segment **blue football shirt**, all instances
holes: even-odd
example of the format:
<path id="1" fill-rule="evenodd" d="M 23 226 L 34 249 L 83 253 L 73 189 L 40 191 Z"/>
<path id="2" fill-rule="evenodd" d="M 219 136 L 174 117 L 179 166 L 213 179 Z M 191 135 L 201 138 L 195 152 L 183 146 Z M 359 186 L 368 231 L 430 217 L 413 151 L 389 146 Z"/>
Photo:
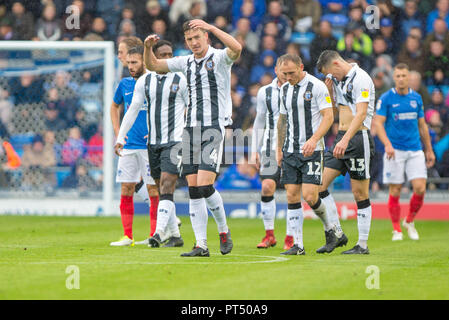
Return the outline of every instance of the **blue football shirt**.
<path id="1" fill-rule="evenodd" d="M 393 88 L 381 95 L 377 103 L 377 114 L 386 117 L 385 125 L 385 129 L 388 137 L 391 142 L 394 149 L 409 151 L 415 151 L 422 150 L 421 140 L 419 132 L 418 119 L 424 117 L 423 103 L 420 95 L 411 89 L 409 91 L 406 95 L 399 95 L 396 90 Z"/>
<path id="2" fill-rule="evenodd" d="M 147 138 L 143 138 L 148 135 L 147 116 L 147 104 L 145 100 L 144 106 L 143 104 L 135 122 L 131 129 L 127 135 L 128 139 L 126 140 L 126 144 L 124 145 L 124 149 L 147 149 Z M 122 78 L 115 92 L 113 100 L 117 105 L 124 103 L 124 112 L 126 113 L 132 101 L 133 94 L 136 81 L 133 77 Z"/>

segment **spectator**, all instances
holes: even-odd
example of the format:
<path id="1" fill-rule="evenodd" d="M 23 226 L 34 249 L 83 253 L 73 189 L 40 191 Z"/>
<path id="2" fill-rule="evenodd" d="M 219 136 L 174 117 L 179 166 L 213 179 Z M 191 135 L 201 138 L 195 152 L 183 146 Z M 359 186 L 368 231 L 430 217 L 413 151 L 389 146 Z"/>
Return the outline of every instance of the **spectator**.
<path id="1" fill-rule="evenodd" d="M 419 40 L 413 37 L 409 36 L 406 41 L 401 51 L 398 55 L 397 60 L 398 63 L 403 63 L 407 64 L 410 68 L 410 70 L 414 70 L 418 71 L 423 76 L 425 69 L 425 61 L 423 51 L 420 45 Z"/>
<path id="2" fill-rule="evenodd" d="M 60 117 L 58 108 L 55 102 L 49 102 L 46 107 L 44 111 L 44 117 L 46 130 L 53 130 L 58 131 L 63 130 L 67 128 L 67 124 L 65 120 L 61 117 Z"/>
<path id="3" fill-rule="evenodd" d="M 123 19 L 120 24 L 119 27 L 118 36 L 122 38 L 124 38 L 134 36 L 136 35 L 136 28 L 134 22 L 130 19 Z"/>
<path id="4" fill-rule="evenodd" d="M 24 147 L 24 153 L 22 159 L 22 164 L 24 168 L 23 179 L 23 185 L 27 188 L 40 188 L 38 187 L 52 188 L 55 184 L 55 179 L 54 174 L 48 169 L 56 165 L 56 159 L 53 146 L 44 144 L 43 138 L 39 135 L 36 135 L 33 139 L 32 144 Z"/>
<path id="5" fill-rule="evenodd" d="M 234 28 L 237 22 L 241 17 L 245 17 L 249 19 L 252 31 L 255 32 L 258 26 L 261 22 L 266 11 L 266 5 L 265 0 L 234 0 L 232 6 L 232 20 Z"/>
<path id="6" fill-rule="evenodd" d="M 80 0 L 75 0 L 71 3 L 74 8 L 70 13 L 66 13 L 63 17 L 62 21 L 63 29 L 63 40 L 79 40 L 83 38 L 91 29 L 92 22 L 92 18 L 91 14 L 85 11 L 85 5 L 84 1 Z M 72 24 L 75 20 L 79 21 L 79 28 L 74 28 Z M 72 23 L 66 23 L 70 21 Z"/>
<path id="7" fill-rule="evenodd" d="M 449 129 L 449 107 L 445 106 L 444 101 L 444 96 L 441 90 L 438 87 L 433 89 L 431 96 L 431 105 L 425 110 L 434 110 L 438 112 L 442 123 L 443 127 L 440 133 L 440 137 L 444 136 L 448 133 Z"/>
<path id="8" fill-rule="evenodd" d="M 422 84 L 422 77 L 420 73 L 416 71 L 410 71 L 410 77 L 409 84 L 411 89 L 417 92 L 421 95 L 423 102 L 423 104 L 426 111 L 429 106 L 431 101 L 431 100 L 428 89 L 427 88 L 423 82 Z"/>
<path id="9" fill-rule="evenodd" d="M 231 28 L 225 16 L 217 16 L 214 21 L 214 25 L 221 30 L 227 33 L 231 33 Z M 210 33 L 209 35 L 212 47 L 219 49 L 223 49 L 224 47 L 223 43 L 216 37 L 212 34 Z"/>
<path id="10" fill-rule="evenodd" d="M 0 123 L 2 123 L 6 127 L 8 131 L 11 131 L 13 128 L 11 121 L 13 105 L 9 96 L 9 92 L 6 90 L 2 88 L 0 88 Z"/>
<path id="11" fill-rule="evenodd" d="M 436 7 L 432 12 L 430 12 L 427 18 L 427 33 L 430 33 L 435 30 L 433 30 L 434 25 L 434 21 L 438 18 L 439 18 L 443 19 L 446 23 L 446 25 L 449 25 L 449 0 L 438 0 Z"/>
<path id="12" fill-rule="evenodd" d="M 308 31 L 319 32 L 319 24 L 321 17 L 321 6 L 319 2 L 315 0 L 295 0 L 295 8 L 296 14 L 294 20 L 294 30 L 303 33 Z"/>
<path id="13" fill-rule="evenodd" d="M 374 68 L 371 74 L 375 88 L 375 100 L 377 101 L 380 96 L 391 88 L 391 84 L 388 82 L 388 78 L 385 74 L 383 70 L 379 68 Z"/>
<path id="14" fill-rule="evenodd" d="M 12 19 L 7 16 L 0 20 L 0 40 L 16 40 L 16 34 L 14 33 Z"/>
<path id="15" fill-rule="evenodd" d="M 384 39 L 387 45 L 387 49 L 386 52 L 387 54 L 395 56 L 399 50 L 400 46 L 398 46 L 399 40 L 394 33 L 393 23 L 391 19 L 389 18 L 382 18 L 380 21 L 380 34 Z"/>
<path id="16" fill-rule="evenodd" d="M 349 5 L 352 1 L 350 0 L 319 0 L 323 8 L 323 15 L 326 14 L 342 14 L 346 16 Z"/>
<path id="17" fill-rule="evenodd" d="M 261 25 L 263 29 L 267 23 L 272 22 L 276 24 L 278 30 L 278 34 L 281 39 L 285 41 L 289 41 L 291 37 L 291 32 L 290 21 L 287 16 L 283 14 L 283 10 L 281 2 L 278 0 L 274 0 L 268 3 L 268 11 L 262 20 Z"/>
<path id="18" fill-rule="evenodd" d="M 270 50 L 264 50 L 260 56 L 260 58 L 259 63 L 255 66 L 253 68 L 251 72 L 250 81 L 252 83 L 256 82 L 260 82 L 261 79 L 264 74 L 268 73 L 272 75 L 275 77 L 274 69 L 277 58 L 277 54 L 274 51 Z"/>
<path id="19" fill-rule="evenodd" d="M 91 31 L 87 33 L 86 37 L 89 36 L 96 35 L 99 39 L 99 41 L 107 41 L 111 40 L 111 37 L 107 29 L 107 26 L 105 20 L 101 17 L 97 17 L 93 19 Z"/>
<path id="20" fill-rule="evenodd" d="M 207 2 L 206 0 L 207 20 L 209 21 L 213 21 L 219 16 L 223 16 L 227 21 L 231 21 L 232 17 L 231 13 L 232 11 L 232 5 L 233 1 L 231 0 L 208 0 Z"/>
<path id="21" fill-rule="evenodd" d="M 276 45 L 275 50 L 278 55 L 282 55 L 284 53 L 287 46 L 287 41 L 284 41 L 282 37 L 280 37 L 279 32 L 278 25 L 274 22 L 267 22 L 269 23 L 265 24 L 262 32 L 263 36 L 264 36 L 268 35 L 273 37 L 276 41 L 275 40 Z"/>
<path id="22" fill-rule="evenodd" d="M 62 31 L 60 26 L 61 22 L 56 16 L 56 6 L 52 3 L 48 3 L 44 8 L 42 12 L 42 17 L 38 19 L 37 26 L 37 36 L 39 40 L 44 41 L 56 41 L 61 39 L 62 35 Z"/>
<path id="23" fill-rule="evenodd" d="M 322 20 L 319 25 L 319 31 L 316 36 L 312 41 L 310 47 L 310 51 L 311 63 L 313 67 L 315 66 L 318 58 L 321 53 L 325 50 L 336 50 L 337 46 L 337 40 L 332 34 L 332 27 L 329 21 Z"/>
<path id="24" fill-rule="evenodd" d="M 56 138 L 55 131 L 51 130 L 46 130 L 43 135 L 44 143 L 47 146 L 51 146 L 55 155 L 56 162 L 57 166 L 61 164 L 61 159 L 62 145 L 56 141 Z"/>
<path id="25" fill-rule="evenodd" d="M 42 92 L 42 80 L 30 74 L 24 73 L 18 79 L 14 79 L 11 83 L 11 92 L 14 99 L 14 104 L 33 103 L 37 103 L 41 102 L 43 97 Z"/>
<path id="26" fill-rule="evenodd" d="M 185 13 L 181 14 L 174 28 L 175 30 L 176 40 L 179 44 L 184 42 L 184 38 L 183 25 L 186 21 L 196 19 L 204 19 L 205 15 L 204 14 L 205 10 L 201 7 L 205 6 L 205 4 L 203 1 L 199 0 L 191 2 L 191 7 L 190 7 L 187 13 Z"/>
<path id="27" fill-rule="evenodd" d="M 347 27 L 345 34 L 350 32 L 353 36 L 352 45 L 352 49 L 357 52 L 366 56 L 370 56 L 372 52 L 372 40 L 367 34 L 363 32 L 363 26 L 356 22 L 350 22 Z M 337 43 L 337 51 L 343 51 L 351 49 L 346 47 L 345 38 L 341 38 Z"/>
<path id="28" fill-rule="evenodd" d="M 387 44 L 382 36 L 376 36 L 373 41 L 373 57 L 374 59 L 381 55 L 386 54 L 387 54 Z"/>
<path id="29" fill-rule="evenodd" d="M 407 36 L 411 36 L 416 38 L 421 42 L 423 39 L 423 32 L 420 28 L 416 27 L 411 27 Z"/>
<path id="30" fill-rule="evenodd" d="M 76 161 L 84 156 L 86 149 L 86 144 L 85 140 L 81 137 L 81 133 L 79 127 L 73 127 L 69 129 L 69 137 L 64 143 L 62 147 L 62 163 L 65 165 L 71 166 L 75 165 Z"/>
<path id="31" fill-rule="evenodd" d="M 12 11 L 12 19 L 13 23 L 12 28 L 13 28 L 13 32 L 16 36 L 16 40 L 30 40 L 34 37 L 35 33 L 34 26 L 34 18 L 31 12 L 27 12 L 22 2 L 18 1 L 14 1 L 11 11 Z"/>
<path id="32" fill-rule="evenodd" d="M 364 10 L 361 5 L 354 5 L 356 6 L 351 6 L 349 10 L 349 15 L 348 13 L 351 22 L 355 22 L 360 24 L 363 25 L 365 23 L 363 18 Z"/>
<path id="33" fill-rule="evenodd" d="M 89 139 L 87 146 L 88 151 L 87 152 L 87 158 L 90 164 L 96 167 L 102 167 L 103 161 L 103 139 L 102 132 L 103 128 L 100 124 L 95 134 Z"/>
<path id="34" fill-rule="evenodd" d="M 250 83 L 248 75 L 252 69 L 253 63 L 255 59 L 255 55 L 247 49 L 245 41 L 242 36 L 239 35 L 235 37 L 238 42 L 242 45 L 242 51 L 239 58 L 235 61 L 232 67 L 232 71 L 237 75 L 243 86 L 248 87 Z"/>
<path id="35" fill-rule="evenodd" d="M 393 61 L 391 57 L 391 56 L 385 54 L 377 57 L 375 61 L 375 67 L 378 68 L 384 72 L 384 81 L 385 81 L 391 86 L 393 86 Z"/>
<path id="36" fill-rule="evenodd" d="M 164 19 L 158 19 L 154 20 L 151 26 L 151 33 L 157 34 L 160 38 L 161 39 L 166 40 L 171 42 L 175 42 L 177 40 L 175 40 L 173 35 L 168 28 L 168 27 Z"/>
<path id="37" fill-rule="evenodd" d="M 400 11 L 399 20 L 399 24 L 401 28 L 401 33 L 400 38 L 402 43 L 409 34 L 409 32 L 412 27 L 416 27 L 425 32 L 425 18 L 418 10 L 418 4 L 416 0 L 406 0 L 405 3 L 404 9 Z"/>
<path id="38" fill-rule="evenodd" d="M 137 33 L 141 38 L 145 38 L 149 34 L 152 32 L 152 26 L 154 21 L 158 19 L 164 20 L 166 26 L 169 25 L 170 21 L 167 14 L 161 7 L 157 0 L 149 0 L 146 4 L 145 10 L 136 20 Z"/>
<path id="39" fill-rule="evenodd" d="M 430 43 L 435 40 L 437 40 L 443 42 L 445 48 L 449 48 L 449 37 L 448 24 L 442 19 L 439 18 L 434 21 L 434 31 L 427 35 L 426 40 L 425 38 L 424 48 L 426 52 L 426 55 L 428 55 L 430 50 Z"/>
<path id="40" fill-rule="evenodd" d="M 425 74 L 426 84 L 429 85 L 449 85 L 449 57 L 441 41 L 435 40 L 430 43 L 430 55 L 426 60 Z"/>
<path id="41" fill-rule="evenodd" d="M 111 36 L 116 36 L 120 20 L 120 13 L 124 7 L 125 0 L 110 0 L 106 1 L 96 1 L 96 11 L 99 16 L 103 18 L 107 27 L 107 33 L 111 38 Z"/>
<path id="42" fill-rule="evenodd" d="M 97 190 L 98 186 L 94 179 L 89 175 L 88 171 L 88 167 L 85 161 L 78 161 L 72 166 L 71 173 L 62 183 L 61 188 L 66 189 L 77 189 L 80 193 L 80 195 L 87 195 L 87 192 L 91 190 Z"/>
<path id="43" fill-rule="evenodd" d="M 440 137 L 441 139 L 441 136 L 443 128 L 443 124 L 441 120 L 439 112 L 434 109 L 428 109 L 425 113 L 425 119 L 430 129 L 435 132 L 436 136 L 436 141 L 437 143 Z"/>
<path id="44" fill-rule="evenodd" d="M 189 10 L 192 6 L 192 3 L 200 1 L 204 4 L 201 7 L 202 13 L 201 11 L 201 16 L 206 17 L 207 15 L 207 10 L 206 1 L 204 0 L 174 0 L 171 5 L 170 8 L 168 15 L 169 19 L 169 21 L 172 25 L 176 24 L 180 16 L 184 15 L 183 14 L 187 15 Z"/>
<path id="45" fill-rule="evenodd" d="M 60 98 L 59 92 L 56 88 L 52 88 L 48 91 L 48 95 L 47 99 L 49 104 L 54 104 L 61 118 L 65 121 L 67 126 L 72 126 L 75 120 L 75 115 L 79 107 L 78 100 L 73 98 L 65 99 Z"/>
<path id="46" fill-rule="evenodd" d="M 239 36 L 243 37 L 244 41 L 245 41 L 246 47 L 252 54 L 257 54 L 259 51 L 259 38 L 256 33 L 251 30 L 251 26 L 250 21 L 248 18 L 245 17 L 241 18 L 237 21 L 235 30 L 230 34 L 235 37 Z"/>
<path id="47" fill-rule="evenodd" d="M 249 164 L 247 156 L 246 155 L 240 159 L 239 158 L 238 164 L 232 164 L 217 180 L 216 186 L 217 190 L 259 190 L 261 186 L 260 180 L 257 168 L 253 165 Z"/>

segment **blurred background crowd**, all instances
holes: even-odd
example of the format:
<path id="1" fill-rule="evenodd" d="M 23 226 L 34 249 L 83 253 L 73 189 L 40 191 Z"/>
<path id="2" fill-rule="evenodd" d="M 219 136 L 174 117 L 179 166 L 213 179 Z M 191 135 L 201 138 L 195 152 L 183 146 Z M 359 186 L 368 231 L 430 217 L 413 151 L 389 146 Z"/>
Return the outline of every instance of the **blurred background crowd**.
<path id="1" fill-rule="evenodd" d="M 241 57 L 233 64 L 231 81 L 233 109 L 233 129 L 251 129 L 256 111 L 255 101 L 258 89 L 275 78 L 274 67 L 277 57 L 287 52 L 301 54 L 307 72 L 318 76 L 315 66 L 319 54 L 326 49 L 337 50 L 347 61 L 356 62 L 372 76 L 376 89 L 376 99 L 393 86 L 392 73 L 394 65 L 400 62 L 407 63 L 411 69 L 411 87 L 422 95 L 425 113 L 437 159 L 435 166 L 429 170 L 429 177 L 449 177 L 449 0 L 185 0 L 110 0 L 106 1 L 58 0 L 31 0 L 25 1 L 3 0 L 0 5 L 0 40 L 67 41 L 89 40 L 118 42 L 129 35 L 143 38 L 152 32 L 174 44 L 176 55 L 189 54 L 183 42 L 182 24 L 188 19 L 201 18 L 233 35 L 243 46 Z M 103 106 L 93 107 L 83 95 L 94 94 L 97 83 L 102 81 L 99 71 L 89 70 L 75 75 L 62 71 L 50 76 L 34 76 L 25 74 L 0 83 L 0 136 L 14 146 L 21 159 L 20 169 L 31 173 L 21 175 L 21 188 L 45 187 L 49 189 L 70 187 L 101 188 L 102 138 L 101 114 Z M 243 157 L 239 163 L 224 168 L 218 180 L 217 189 L 251 189 L 260 187 L 257 171 Z M 382 189 L 382 165 L 383 147 L 372 129 L 376 144 L 376 154 L 372 169 L 372 190 Z M 80 13 L 80 29 L 69 28 L 66 23 L 73 11 L 68 10 L 72 4 Z M 11 178 L 5 165 L 0 174 L 0 187 L 10 186 Z M 332 145 L 338 129 L 336 122 L 325 138 L 327 148 Z M 333 184 L 335 189 L 349 189 L 349 179 L 342 177 Z M 429 189 L 448 189 L 448 183 L 430 184 Z M 380 15 L 378 20 L 374 22 L 370 5 L 375 5 Z M 37 117 L 33 105 L 43 103 L 41 117 Z M 219 49 L 223 45 L 211 36 L 211 44 Z M 124 69 L 122 76 L 128 75 Z"/>

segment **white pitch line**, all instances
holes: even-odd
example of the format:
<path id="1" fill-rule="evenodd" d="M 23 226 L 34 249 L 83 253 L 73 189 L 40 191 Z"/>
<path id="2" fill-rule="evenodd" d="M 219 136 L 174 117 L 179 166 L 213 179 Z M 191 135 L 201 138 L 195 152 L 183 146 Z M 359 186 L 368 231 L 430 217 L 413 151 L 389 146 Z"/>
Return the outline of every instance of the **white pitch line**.
<path id="1" fill-rule="evenodd" d="M 205 259 L 201 262 L 197 261 L 171 262 L 154 262 L 136 261 L 114 262 L 89 262 L 61 261 L 51 261 L 45 262 L 43 261 L 39 262 L 35 261 L 27 262 L 14 262 L 20 264 L 36 265 L 55 264 L 65 264 L 69 265 L 71 264 L 75 265 L 79 264 L 92 265 L 100 264 L 109 265 L 171 265 L 196 264 L 200 265 L 215 264 L 248 264 L 267 263 L 271 263 L 287 261 L 290 259 L 283 257 L 264 256 L 256 255 L 250 255 L 234 254 L 231 256 L 248 257 L 264 258 L 268 258 L 271 260 L 253 261 L 236 261 L 208 262 L 206 257 L 199 257 L 194 259 Z M 10 264 L 10 262 L 0 261 L 0 264 Z M 187 260 L 191 258 L 178 258 L 180 259 Z M 211 254 L 215 255 L 219 256 L 219 254 Z"/>

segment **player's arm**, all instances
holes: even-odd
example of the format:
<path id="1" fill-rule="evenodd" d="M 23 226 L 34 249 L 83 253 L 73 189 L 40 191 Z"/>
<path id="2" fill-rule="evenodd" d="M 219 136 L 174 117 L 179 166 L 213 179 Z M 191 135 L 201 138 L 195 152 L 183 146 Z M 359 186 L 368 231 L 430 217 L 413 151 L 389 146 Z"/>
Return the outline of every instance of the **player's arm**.
<path id="1" fill-rule="evenodd" d="M 120 126 L 120 105 L 115 103 L 116 102 L 112 102 L 111 105 L 110 110 L 110 114 L 115 137 L 117 137 L 119 132 Z"/>
<path id="2" fill-rule="evenodd" d="M 211 25 L 200 19 L 195 19 L 190 22 L 190 26 L 194 28 L 200 28 L 212 33 L 227 47 L 227 53 L 229 57 L 234 61 L 238 59 L 242 51 L 242 47 L 240 43 L 233 37 L 229 34 L 225 32 L 213 25 Z"/>
<path id="3" fill-rule="evenodd" d="M 426 123 L 424 118 L 419 118 L 418 121 L 419 132 L 422 139 L 424 143 L 425 150 L 426 164 L 428 168 L 432 167 L 434 165 L 435 161 L 435 156 L 432 148 L 430 135 L 429 132 L 428 127 Z"/>
<path id="4" fill-rule="evenodd" d="M 333 81 L 331 76 L 327 75 L 324 82 L 329 92 L 331 100 L 333 113 L 334 118 L 336 118 L 338 116 L 338 112 L 337 103 L 335 96 L 334 87 Z"/>
<path id="5" fill-rule="evenodd" d="M 149 36 L 145 39 L 144 46 L 144 61 L 145 65 L 148 70 L 153 71 L 160 73 L 165 73 L 170 72 L 167 63 L 165 59 L 157 59 L 153 51 L 153 47 L 157 42 L 161 38 L 154 34 Z"/>
<path id="6" fill-rule="evenodd" d="M 124 117 L 121 125 L 119 131 L 115 148 L 115 153 L 120 156 L 121 151 L 125 143 L 125 139 L 126 135 L 132 127 L 138 115 L 141 108 L 145 101 L 144 90 L 144 85 L 145 77 L 141 77 L 137 82 L 135 88 L 132 101 Z"/>
<path id="7" fill-rule="evenodd" d="M 252 135 L 252 145 L 251 160 L 251 164 L 256 164 L 257 168 L 259 168 L 260 162 L 259 155 L 259 151 L 262 145 L 263 138 L 265 126 L 266 112 L 266 106 L 264 102 L 263 92 L 260 89 L 257 95 L 256 115 L 253 126 Z"/>
<path id="8" fill-rule="evenodd" d="M 277 142 L 277 158 L 278 166 L 281 166 L 281 164 L 283 156 L 282 149 L 285 141 L 286 135 L 287 115 L 283 113 L 280 113 L 279 116 L 277 124 L 278 141 Z"/>

